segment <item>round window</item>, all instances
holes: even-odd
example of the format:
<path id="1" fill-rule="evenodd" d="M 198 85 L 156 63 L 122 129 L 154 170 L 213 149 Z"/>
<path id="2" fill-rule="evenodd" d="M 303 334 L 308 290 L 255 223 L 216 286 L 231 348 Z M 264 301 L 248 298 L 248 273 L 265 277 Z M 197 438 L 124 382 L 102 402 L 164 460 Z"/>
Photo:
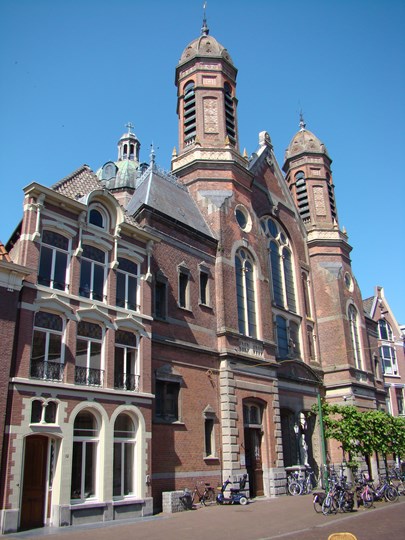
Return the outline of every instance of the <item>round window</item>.
<path id="1" fill-rule="evenodd" d="M 235 210 L 235 216 L 238 223 L 238 224 L 243 231 L 249 232 L 251 228 L 251 220 L 249 214 L 246 209 L 242 206 L 238 205 Z"/>
<path id="2" fill-rule="evenodd" d="M 347 272 L 346 271 L 344 278 L 345 283 L 346 287 L 349 291 L 352 291 L 353 287 L 353 281 L 351 275 Z"/>

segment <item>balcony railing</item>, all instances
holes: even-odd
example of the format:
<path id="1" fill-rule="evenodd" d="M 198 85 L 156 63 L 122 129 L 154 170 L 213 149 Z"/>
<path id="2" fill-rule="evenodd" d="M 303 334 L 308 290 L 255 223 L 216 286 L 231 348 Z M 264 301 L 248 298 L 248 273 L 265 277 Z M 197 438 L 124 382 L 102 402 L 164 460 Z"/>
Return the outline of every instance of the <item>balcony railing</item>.
<path id="1" fill-rule="evenodd" d="M 139 387 L 140 375 L 127 374 L 117 373 L 114 376 L 114 388 L 123 390 L 139 392 Z"/>
<path id="2" fill-rule="evenodd" d="M 103 386 L 103 370 L 93 368 L 89 368 L 85 367 L 75 366 L 75 383 L 79 385 L 94 386 Z"/>
<path id="3" fill-rule="evenodd" d="M 31 365 L 31 369 L 30 374 L 31 378 L 46 380 L 55 381 L 63 381 L 64 364 L 57 362 L 52 362 L 40 360 L 32 360 Z"/>

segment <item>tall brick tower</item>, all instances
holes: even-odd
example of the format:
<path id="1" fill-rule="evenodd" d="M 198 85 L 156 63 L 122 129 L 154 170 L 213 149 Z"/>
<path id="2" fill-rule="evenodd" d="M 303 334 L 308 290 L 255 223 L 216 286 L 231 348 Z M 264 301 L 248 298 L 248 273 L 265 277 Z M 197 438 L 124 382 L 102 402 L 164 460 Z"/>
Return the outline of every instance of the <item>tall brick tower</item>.
<path id="1" fill-rule="evenodd" d="M 318 339 L 320 350 L 320 362 L 325 375 L 326 397 L 333 401 L 340 401 L 366 408 L 375 408 L 377 404 L 377 395 L 375 389 L 377 374 L 366 329 L 367 322 L 363 313 L 361 293 L 352 272 L 350 254 L 352 249 L 349 243 L 347 233 L 339 228 L 331 166 L 332 161 L 324 144 L 312 133 L 308 131 L 301 115 L 300 128 L 293 138 L 286 151 L 283 169 L 286 174 L 286 180 L 298 210 L 307 230 L 307 242 L 312 274 L 312 286 L 315 298 Z"/>

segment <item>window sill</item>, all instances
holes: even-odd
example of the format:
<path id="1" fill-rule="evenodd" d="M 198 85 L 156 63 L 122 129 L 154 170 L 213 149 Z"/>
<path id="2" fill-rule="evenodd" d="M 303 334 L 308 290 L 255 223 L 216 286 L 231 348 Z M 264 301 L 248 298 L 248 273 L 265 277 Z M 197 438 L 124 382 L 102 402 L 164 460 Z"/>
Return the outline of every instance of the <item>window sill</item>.
<path id="1" fill-rule="evenodd" d="M 213 306 L 210 305 L 205 303 L 199 302 L 200 309 L 201 308 L 207 309 L 209 310 L 213 310 Z"/>
<path id="2" fill-rule="evenodd" d="M 187 312 L 192 313 L 192 309 L 190 307 L 184 306 L 180 306 L 178 303 L 178 308 L 182 310 Z"/>
<path id="3" fill-rule="evenodd" d="M 181 421 L 177 420 L 167 420 L 160 418 L 154 418 L 153 423 L 163 425 L 185 426 L 185 423 Z"/>
<path id="4" fill-rule="evenodd" d="M 91 500 L 87 502 L 79 501 L 77 503 L 72 500 L 71 499 L 70 507 L 75 509 L 80 508 L 91 508 L 104 507 L 106 506 L 106 502 L 102 502 L 94 500 Z"/>
<path id="5" fill-rule="evenodd" d="M 210 455 L 211 456 L 206 456 L 202 459 L 207 462 L 210 461 L 219 461 L 219 457 Z"/>
<path id="6" fill-rule="evenodd" d="M 143 504 L 145 500 L 141 498 L 134 496 L 127 496 L 127 497 L 119 499 L 114 499 L 112 503 L 114 507 L 115 506 L 121 506 L 135 504 Z"/>

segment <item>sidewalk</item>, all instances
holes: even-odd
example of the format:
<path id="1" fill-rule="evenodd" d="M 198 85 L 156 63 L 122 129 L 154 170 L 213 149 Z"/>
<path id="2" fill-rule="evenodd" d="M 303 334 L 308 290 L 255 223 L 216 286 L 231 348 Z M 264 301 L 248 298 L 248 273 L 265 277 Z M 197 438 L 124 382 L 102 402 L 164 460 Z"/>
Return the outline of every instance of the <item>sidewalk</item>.
<path id="1" fill-rule="evenodd" d="M 5 538 L 25 538 L 55 540 L 93 540 L 126 540 L 130 539 L 165 540 L 215 540 L 271 540 L 275 539 L 326 540 L 332 532 L 352 532 L 360 540 L 379 540 L 405 537 L 405 496 L 395 503 L 376 503 L 374 509 L 360 509 L 356 512 L 331 516 L 316 515 L 312 505 L 312 495 L 298 497 L 280 497 L 272 499 L 256 499 L 246 506 L 235 505 L 203 507 L 190 511 L 173 514 L 162 514 L 140 520 L 107 522 L 102 524 L 59 528 L 44 528 L 7 535 Z"/>

